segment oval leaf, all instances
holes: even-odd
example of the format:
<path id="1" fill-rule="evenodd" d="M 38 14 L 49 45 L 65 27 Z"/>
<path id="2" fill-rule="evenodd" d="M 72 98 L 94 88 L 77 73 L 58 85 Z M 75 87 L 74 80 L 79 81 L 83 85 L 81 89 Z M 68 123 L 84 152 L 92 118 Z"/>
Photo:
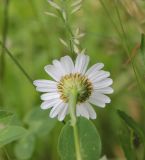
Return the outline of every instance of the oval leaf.
<path id="1" fill-rule="evenodd" d="M 24 128 L 17 126 L 9 126 L 1 130 L 0 131 L 0 147 L 2 147 L 7 144 L 12 142 L 20 138 L 24 135 L 26 134 L 26 130 Z"/>
<path id="2" fill-rule="evenodd" d="M 23 138 L 19 140 L 17 144 L 15 145 L 15 149 L 14 149 L 16 157 L 18 158 L 16 159 L 23 160 L 30 159 L 33 153 L 35 145 L 35 139 L 34 135 L 30 134 L 28 135 L 27 135 Z"/>
<path id="3" fill-rule="evenodd" d="M 0 120 L 11 116 L 13 115 L 13 113 L 2 110 L 0 112 Z"/>
<path id="4" fill-rule="evenodd" d="M 48 116 L 49 114 L 49 112 L 47 111 L 43 111 L 43 110 L 39 108 L 41 107 L 37 108 L 32 109 L 32 111 L 27 114 L 29 115 L 26 115 L 25 120 L 24 119 L 25 123 L 29 126 L 31 132 L 36 135 L 41 137 L 42 136 L 49 134 L 55 125 L 57 121 L 55 120 L 57 119 L 53 119 Z"/>
<path id="5" fill-rule="evenodd" d="M 80 141 L 80 147 L 82 160 L 98 160 L 100 156 L 101 150 L 101 141 L 98 132 L 93 124 L 88 120 L 84 118 L 78 118 L 77 126 L 78 128 L 78 133 Z M 62 160 L 76 160 L 75 148 L 74 141 L 73 129 L 71 125 L 70 127 L 70 123 L 67 123 L 62 130 L 59 138 L 58 149 L 60 156 Z"/>

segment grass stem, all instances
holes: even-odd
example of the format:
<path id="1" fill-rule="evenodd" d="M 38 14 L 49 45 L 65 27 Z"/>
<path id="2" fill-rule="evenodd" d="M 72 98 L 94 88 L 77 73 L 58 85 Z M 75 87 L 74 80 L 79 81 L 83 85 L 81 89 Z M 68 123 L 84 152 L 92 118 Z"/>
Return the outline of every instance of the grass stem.
<path id="1" fill-rule="evenodd" d="M 128 57 L 131 61 L 131 63 L 135 77 L 137 82 L 141 97 L 144 99 L 142 94 L 142 90 L 138 76 L 135 68 L 134 64 L 130 55 L 129 47 L 128 46 L 127 37 L 125 32 L 124 27 L 122 23 L 119 11 L 116 3 L 118 2 L 114 1 L 116 13 L 121 27 L 121 33 L 120 31 L 112 18 L 109 11 L 106 6 L 104 2 L 102 1 L 104 0 L 99 0 L 106 13 L 114 27 L 119 36 L 119 37 L 123 43 L 122 44 L 123 47 Z"/>
<path id="2" fill-rule="evenodd" d="M 5 0 L 4 3 L 4 14 L 3 12 L 4 16 L 3 22 L 2 35 L 2 42 L 4 45 L 5 47 L 6 45 L 7 36 L 8 28 L 8 19 L 9 21 L 8 14 L 9 4 L 9 0 Z M 5 50 L 3 46 L 2 45 L 1 51 L 1 55 L 0 62 L 1 60 L 0 65 L 0 77 L 1 81 L 3 81 L 5 69 Z"/>
<path id="3" fill-rule="evenodd" d="M 16 65 L 21 71 L 29 81 L 33 86 L 33 80 L 32 79 L 24 69 L 22 66 L 13 55 L 4 45 L 0 40 L 0 45 L 3 47 L 7 54 L 13 61 Z"/>
<path id="4" fill-rule="evenodd" d="M 123 39 L 123 41 L 124 47 L 128 56 L 128 58 L 129 58 L 134 72 L 135 76 L 138 86 L 140 93 L 141 96 L 144 101 L 144 95 L 142 93 L 142 84 L 141 86 L 140 82 L 136 69 L 133 61 L 130 55 L 129 46 L 128 47 L 127 37 L 125 32 L 124 27 L 122 23 L 120 14 L 118 8 L 117 3 L 116 5 L 116 1 L 114 1 L 116 12 L 118 18 L 121 28 Z M 144 103 L 141 104 L 144 106 Z"/>
<path id="5" fill-rule="evenodd" d="M 5 47 L 6 45 L 7 36 L 8 30 L 8 25 L 9 17 L 8 19 L 9 4 L 9 0 L 5 0 L 4 3 L 4 9 L 3 16 L 4 16 L 3 20 L 2 35 L 2 42 L 4 45 Z M 0 81 L 1 85 L 3 85 L 4 76 L 5 70 L 5 50 L 2 45 L 0 56 Z M 0 104 L 2 107 L 4 102 L 3 93 L 1 89 L 0 96 Z M 2 86 L 0 87 L 2 88 Z"/>

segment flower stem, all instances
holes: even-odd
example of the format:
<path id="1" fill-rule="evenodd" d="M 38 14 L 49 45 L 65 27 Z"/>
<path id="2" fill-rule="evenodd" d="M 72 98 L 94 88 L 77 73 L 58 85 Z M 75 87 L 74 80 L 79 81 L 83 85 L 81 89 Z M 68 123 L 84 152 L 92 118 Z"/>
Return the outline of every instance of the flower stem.
<path id="1" fill-rule="evenodd" d="M 77 120 L 76 121 L 76 116 L 75 112 L 76 110 L 77 96 L 78 94 L 76 89 L 72 89 L 70 93 L 69 102 L 69 107 L 71 120 L 71 124 L 73 128 L 74 138 L 75 147 L 76 155 L 76 160 L 82 160 L 81 156 L 80 147 L 79 140 L 78 129 L 76 124 Z"/>
<path id="2" fill-rule="evenodd" d="M 77 100 L 77 93 L 76 89 L 72 89 L 70 93 L 69 100 L 69 107 L 71 119 L 71 124 L 72 126 L 76 125 L 76 120 L 75 111 Z"/>
<path id="3" fill-rule="evenodd" d="M 79 141 L 78 130 L 76 125 L 73 126 L 74 137 L 75 145 L 76 155 L 76 159 L 78 160 L 82 160 L 81 156 L 80 147 Z"/>

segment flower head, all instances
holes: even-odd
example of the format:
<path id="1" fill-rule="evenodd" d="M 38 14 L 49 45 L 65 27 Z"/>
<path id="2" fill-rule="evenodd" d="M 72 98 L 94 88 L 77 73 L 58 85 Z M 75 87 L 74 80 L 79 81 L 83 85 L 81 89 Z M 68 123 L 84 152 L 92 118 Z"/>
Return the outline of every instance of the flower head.
<path id="1" fill-rule="evenodd" d="M 95 105 L 99 107 L 105 107 L 107 103 L 110 103 L 110 98 L 104 94 L 109 94 L 113 93 L 113 89 L 110 86 L 113 82 L 111 78 L 107 78 L 110 76 L 110 73 L 102 70 L 104 66 L 102 63 L 98 63 L 94 65 L 89 69 L 87 71 L 87 69 L 89 62 L 89 56 L 83 54 L 79 54 L 76 59 L 75 64 L 73 63 L 72 59 L 68 56 L 63 57 L 59 60 L 61 61 L 55 60 L 54 60 L 52 65 L 48 65 L 44 68 L 47 73 L 54 79 L 54 81 L 50 80 L 35 80 L 34 83 L 35 87 L 36 85 L 36 90 L 40 92 L 44 92 L 45 93 L 40 96 L 44 103 L 41 104 L 41 108 L 44 109 L 52 108 L 50 112 L 50 116 L 51 118 L 58 117 L 58 120 L 62 121 L 68 113 L 68 108 L 69 94 L 71 89 L 74 88 L 76 89 L 78 94 L 77 98 L 76 113 L 77 116 L 82 116 L 88 118 L 95 119 L 96 117 L 96 113 L 91 105 L 91 104 Z"/>

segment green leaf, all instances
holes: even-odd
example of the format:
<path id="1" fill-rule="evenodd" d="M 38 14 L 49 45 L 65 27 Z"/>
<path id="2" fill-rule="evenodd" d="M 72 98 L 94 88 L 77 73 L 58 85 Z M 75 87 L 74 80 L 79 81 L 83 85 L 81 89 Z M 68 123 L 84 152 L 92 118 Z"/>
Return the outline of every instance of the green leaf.
<path id="1" fill-rule="evenodd" d="M 100 156 L 101 152 L 101 141 L 98 132 L 93 124 L 88 120 L 84 118 L 78 118 L 78 120 L 77 124 L 79 137 L 80 141 L 80 145 L 81 155 L 83 160 L 98 160 Z M 76 160 L 75 148 L 74 144 L 74 140 L 73 129 L 69 122 L 64 126 L 64 127 L 61 132 L 59 139 L 58 147 L 58 151 L 62 160 Z"/>
<path id="2" fill-rule="evenodd" d="M 124 121 L 128 126 L 129 130 L 130 128 L 132 132 L 131 133 L 132 135 L 131 136 L 132 144 L 134 144 L 134 141 L 137 140 L 139 144 L 141 142 L 142 142 L 144 150 L 144 156 L 145 154 L 145 135 L 143 131 L 140 127 L 132 118 L 122 111 L 118 110 L 118 113 L 119 115 Z M 126 148 L 128 148 L 124 146 L 124 147 L 125 154 L 127 152 Z M 126 136 L 126 140 L 127 142 L 127 138 Z M 126 146 L 129 145 L 128 143 Z M 131 159 L 132 160 L 131 158 L 129 159 L 128 157 L 129 160 Z M 129 151 L 129 146 L 128 149 Z M 124 136 L 123 134 L 122 136 Z M 130 152 L 132 152 L 131 150 Z M 128 137 L 129 139 L 129 136 Z M 133 150 L 133 147 L 132 148 Z"/>
<path id="3" fill-rule="evenodd" d="M 0 131 L 0 147 L 4 147 L 3 146 L 12 142 L 20 138 L 26 134 L 26 130 L 24 128 L 17 126 L 7 126 L 7 127 L 1 130 Z"/>
<path id="4" fill-rule="evenodd" d="M 143 60 L 145 60 L 145 35 L 143 34 L 141 34 L 141 40 L 140 51 L 143 57 Z M 145 61 L 144 62 L 145 64 Z"/>
<path id="5" fill-rule="evenodd" d="M 46 135 L 52 130 L 56 123 L 57 122 L 56 119 L 53 119 L 49 117 L 49 112 L 45 110 L 45 111 L 41 109 L 39 108 L 41 107 L 33 109 L 27 116 L 26 116 L 24 121 L 26 122 L 29 127 L 29 129 L 30 131 L 38 136 L 42 136 Z"/>
<path id="6" fill-rule="evenodd" d="M 136 72 L 136 76 L 138 80 L 138 83 L 142 98 L 143 104 L 145 101 L 144 102 L 145 87 L 145 82 L 144 84 L 145 78 L 144 74 L 145 72 L 145 35 L 143 34 L 141 34 L 141 40 L 140 44 L 139 48 L 140 47 L 138 51 L 138 48 L 135 48 L 134 52 L 136 55 L 133 62 L 134 62 L 134 68 Z"/>
<path id="7" fill-rule="evenodd" d="M 13 115 L 13 113 L 2 110 L 0 112 L 0 120 L 5 119 L 3 118 L 7 118 Z"/>
<path id="8" fill-rule="evenodd" d="M 119 136 L 120 138 L 121 145 L 125 154 L 125 155 L 127 159 L 128 160 L 135 160 L 136 159 L 135 154 L 135 152 L 133 150 L 130 139 L 130 135 L 129 131 L 128 131 L 124 129 L 120 134 Z"/>
<path id="9" fill-rule="evenodd" d="M 19 140 L 16 144 L 14 149 L 15 155 L 17 158 L 17 159 L 21 160 L 25 160 L 30 159 L 33 153 L 35 145 L 35 139 L 34 135 L 30 134 L 27 134 L 26 136 Z"/>
<path id="10" fill-rule="evenodd" d="M 143 131 L 139 126 L 132 118 L 122 111 L 118 110 L 118 113 L 120 117 L 124 120 L 129 127 L 133 129 L 135 133 L 139 136 L 143 143 L 145 144 L 145 135 Z"/>
<path id="11" fill-rule="evenodd" d="M 12 113 L 7 111 L 1 110 L 0 113 L 0 130 L 4 128 L 9 124 L 10 124 L 11 121 L 14 116 L 14 114 L 12 114 Z"/>

